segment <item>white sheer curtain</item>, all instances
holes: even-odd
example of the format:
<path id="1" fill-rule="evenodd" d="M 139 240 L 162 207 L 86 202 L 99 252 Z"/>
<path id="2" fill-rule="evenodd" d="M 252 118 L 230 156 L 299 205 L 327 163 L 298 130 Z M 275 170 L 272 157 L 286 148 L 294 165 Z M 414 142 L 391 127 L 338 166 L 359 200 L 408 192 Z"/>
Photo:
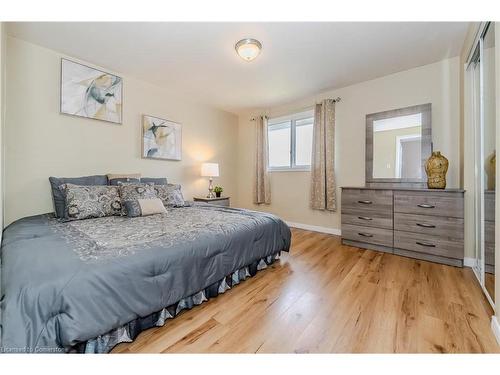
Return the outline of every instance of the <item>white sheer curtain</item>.
<path id="1" fill-rule="evenodd" d="M 261 116 L 255 119 L 256 127 L 256 151 L 255 174 L 254 197 L 254 204 L 271 204 L 271 195 L 269 177 L 268 170 L 267 172 L 268 153 L 267 116 Z"/>
<path id="2" fill-rule="evenodd" d="M 335 136 L 335 99 L 326 99 L 320 104 L 316 104 L 315 108 L 313 138 L 313 145 L 311 165 L 311 191 L 310 204 L 312 209 L 332 211 L 336 211 L 336 188 L 334 168 Z"/>

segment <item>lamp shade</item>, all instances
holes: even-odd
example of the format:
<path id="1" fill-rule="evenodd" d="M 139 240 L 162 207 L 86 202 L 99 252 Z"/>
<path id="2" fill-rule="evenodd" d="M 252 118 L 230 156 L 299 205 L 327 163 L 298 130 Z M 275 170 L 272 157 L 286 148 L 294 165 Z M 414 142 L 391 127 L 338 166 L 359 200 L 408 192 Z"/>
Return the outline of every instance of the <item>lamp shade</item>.
<path id="1" fill-rule="evenodd" d="M 206 177 L 218 177 L 219 175 L 219 164 L 217 163 L 203 163 L 201 167 L 201 176 Z"/>

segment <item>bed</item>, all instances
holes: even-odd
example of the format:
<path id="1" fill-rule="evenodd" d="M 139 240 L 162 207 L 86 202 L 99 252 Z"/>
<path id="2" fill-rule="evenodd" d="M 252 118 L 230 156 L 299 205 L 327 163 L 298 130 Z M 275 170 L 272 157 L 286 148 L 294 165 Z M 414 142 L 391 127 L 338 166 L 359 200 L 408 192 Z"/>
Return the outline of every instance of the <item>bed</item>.
<path id="1" fill-rule="evenodd" d="M 168 208 L 167 213 L 134 218 L 115 216 L 67 222 L 59 221 L 51 214 L 33 216 L 18 220 L 5 229 L 2 247 L 2 342 L 0 346 L 3 352 L 78 352 L 105 353 L 121 342 L 130 342 L 142 331 L 151 327 L 160 326 L 180 312 L 219 294 L 269 265 L 279 257 L 280 252 L 289 250 L 291 233 L 287 225 L 274 215 L 247 210 L 202 204 L 195 204 L 188 207 Z"/>

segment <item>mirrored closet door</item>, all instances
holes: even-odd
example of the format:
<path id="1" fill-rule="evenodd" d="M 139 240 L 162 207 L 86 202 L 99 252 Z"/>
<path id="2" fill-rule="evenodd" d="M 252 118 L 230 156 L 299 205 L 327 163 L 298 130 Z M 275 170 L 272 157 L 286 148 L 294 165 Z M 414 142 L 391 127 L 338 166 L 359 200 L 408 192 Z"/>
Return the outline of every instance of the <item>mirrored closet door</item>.
<path id="1" fill-rule="evenodd" d="M 494 23 L 485 23 L 481 28 L 478 40 L 472 51 L 467 70 L 469 82 L 470 100 L 470 121 L 474 128 L 475 189 L 474 193 L 475 219 L 475 263 L 474 270 L 489 299 L 493 304 L 495 293 L 494 289 L 495 281 L 495 180 L 496 158 L 495 143 L 496 139 L 495 84 L 495 38 Z"/>

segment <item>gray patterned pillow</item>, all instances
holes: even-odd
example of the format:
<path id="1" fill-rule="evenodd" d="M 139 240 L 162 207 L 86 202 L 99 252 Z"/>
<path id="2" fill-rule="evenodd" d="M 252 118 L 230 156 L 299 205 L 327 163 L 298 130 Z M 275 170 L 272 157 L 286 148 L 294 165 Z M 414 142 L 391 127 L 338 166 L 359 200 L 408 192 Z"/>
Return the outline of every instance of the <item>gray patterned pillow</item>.
<path id="1" fill-rule="evenodd" d="M 157 197 L 161 199 L 165 207 L 185 207 L 185 201 L 183 197 L 181 189 L 181 185 L 168 184 L 166 185 L 154 185 L 153 187 L 156 193 Z"/>
<path id="2" fill-rule="evenodd" d="M 64 192 L 60 188 L 61 185 L 68 183 L 75 185 L 85 186 L 102 185 L 108 185 L 108 178 L 104 175 L 94 175 L 96 176 L 73 177 L 60 177 L 62 178 L 54 177 L 49 177 L 49 181 L 51 186 L 53 200 L 55 208 L 56 218 L 64 218 L 66 209 L 65 204 L 65 196 Z"/>
<path id="3" fill-rule="evenodd" d="M 132 201 L 140 199 L 152 199 L 157 198 L 157 196 L 153 185 L 138 183 L 137 184 L 131 183 L 118 184 L 118 186 L 122 205 L 122 215 L 126 215 L 125 204 L 128 201 Z"/>
<path id="4" fill-rule="evenodd" d="M 59 186 L 65 195 L 65 212 L 64 219 L 69 220 L 78 220 L 90 218 L 94 218 L 117 215 L 121 215 L 122 206 L 118 187 L 101 185 L 85 186 L 74 185 L 69 183 Z"/>
<path id="5" fill-rule="evenodd" d="M 141 177 L 140 182 L 143 183 L 148 183 L 156 185 L 165 185 L 169 182 L 167 182 L 167 178 L 162 177 L 158 178 L 150 177 Z"/>
<path id="6" fill-rule="evenodd" d="M 123 183 L 138 183 L 142 182 L 138 179 L 130 178 L 126 177 L 128 178 L 116 178 L 109 180 L 108 184 L 114 186 L 119 185 Z"/>

